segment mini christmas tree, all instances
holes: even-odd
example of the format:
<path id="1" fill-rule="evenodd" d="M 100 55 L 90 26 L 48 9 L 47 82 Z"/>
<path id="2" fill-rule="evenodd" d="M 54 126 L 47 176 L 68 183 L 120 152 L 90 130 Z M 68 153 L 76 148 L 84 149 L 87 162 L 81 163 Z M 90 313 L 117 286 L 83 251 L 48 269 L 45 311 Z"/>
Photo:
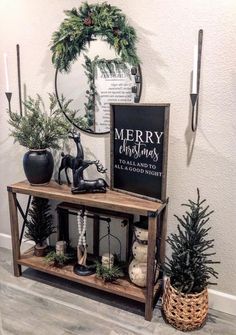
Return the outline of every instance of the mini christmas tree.
<path id="1" fill-rule="evenodd" d="M 43 246 L 44 241 L 53 233 L 55 232 L 55 228 L 53 225 L 53 219 L 51 213 L 50 214 L 51 208 L 48 199 L 41 198 L 37 197 L 33 197 L 32 206 L 29 211 L 30 220 L 27 220 L 26 225 L 27 229 L 25 233 L 25 237 L 30 240 L 35 241 L 36 245 Z"/>
<path id="2" fill-rule="evenodd" d="M 167 257 L 167 261 L 164 265 L 165 272 L 170 278 L 172 287 L 183 293 L 199 293 L 209 284 L 216 284 L 208 282 L 212 275 L 216 278 L 218 273 L 213 269 L 212 264 L 219 263 L 210 259 L 211 256 L 215 255 L 215 252 L 207 252 L 214 247 L 214 239 L 208 240 L 206 238 L 211 227 L 206 227 L 207 222 L 208 222 L 213 211 L 209 211 L 209 206 L 204 207 L 203 205 L 206 200 L 200 201 L 200 193 L 198 188 L 197 191 L 197 201 L 196 203 L 191 200 L 188 200 L 189 204 L 182 204 L 190 208 L 181 218 L 175 215 L 179 223 L 177 227 L 178 233 L 176 234 L 172 233 L 167 239 L 167 243 L 172 247 L 172 260 Z"/>

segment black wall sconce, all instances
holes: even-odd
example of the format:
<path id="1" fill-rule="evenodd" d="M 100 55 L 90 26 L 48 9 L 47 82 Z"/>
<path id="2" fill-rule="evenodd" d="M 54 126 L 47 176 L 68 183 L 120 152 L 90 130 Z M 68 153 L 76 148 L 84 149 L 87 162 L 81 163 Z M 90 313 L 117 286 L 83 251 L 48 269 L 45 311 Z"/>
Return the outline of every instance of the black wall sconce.
<path id="1" fill-rule="evenodd" d="M 131 75 L 133 75 L 135 80 L 135 84 L 132 88 L 132 93 L 134 93 L 135 94 L 134 99 L 134 103 L 139 103 L 141 97 L 142 91 L 142 74 L 140 65 L 136 66 L 138 67 L 132 67 L 131 70 Z"/>
<path id="2" fill-rule="evenodd" d="M 191 127 L 193 132 L 197 131 L 198 121 L 198 115 L 199 99 L 200 83 L 201 63 L 202 50 L 203 36 L 203 31 L 201 28 L 198 33 L 198 43 L 196 52 L 194 54 L 194 64 L 192 82 L 192 91 L 190 95 L 192 106 L 192 112 Z"/>
<path id="3" fill-rule="evenodd" d="M 18 88 L 19 104 L 20 116 L 22 116 L 22 101 L 21 84 L 21 80 L 20 61 L 20 48 L 19 44 L 16 45 L 17 61 L 17 68 L 18 84 Z M 12 92 L 10 92 L 9 85 L 8 65 L 7 62 L 7 56 L 5 53 L 4 56 L 5 69 L 6 83 L 6 90 L 5 94 L 8 102 L 8 108 L 10 114 L 11 112 L 11 104 Z"/>

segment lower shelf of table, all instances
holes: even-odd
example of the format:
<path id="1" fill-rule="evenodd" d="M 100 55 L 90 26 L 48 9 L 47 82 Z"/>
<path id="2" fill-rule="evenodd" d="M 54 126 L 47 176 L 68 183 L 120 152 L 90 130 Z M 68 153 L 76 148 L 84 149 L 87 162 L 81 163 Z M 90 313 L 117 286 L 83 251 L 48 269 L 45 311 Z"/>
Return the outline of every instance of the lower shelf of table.
<path id="1" fill-rule="evenodd" d="M 94 275 L 88 276 L 80 276 L 76 275 L 73 271 L 73 266 L 71 265 L 64 266 L 63 268 L 59 268 L 47 265 L 42 257 L 37 257 L 30 254 L 22 255 L 20 259 L 18 260 L 18 264 L 21 265 L 56 276 L 82 284 L 114 294 L 118 295 L 134 300 L 145 303 L 146 297 L 146 288 L 140 288 L 131 283 L 128 278 L 124 278 L 120 279 L 113 283 L 105 283 Z M 160 289 L 160 284 L 158 281 L 154 289 L 154 297 Z"/>

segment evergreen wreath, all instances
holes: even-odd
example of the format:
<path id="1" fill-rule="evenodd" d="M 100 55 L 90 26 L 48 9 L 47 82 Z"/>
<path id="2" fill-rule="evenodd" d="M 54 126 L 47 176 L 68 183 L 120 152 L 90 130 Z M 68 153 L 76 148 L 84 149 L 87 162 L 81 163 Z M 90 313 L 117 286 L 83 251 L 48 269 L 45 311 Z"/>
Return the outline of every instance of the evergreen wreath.
<path id="1" fill-rule="evenodd" d="M 52 62 L 59 71 L 64 71 L 68 72 L 72 63 L 80 56 L 81 52 L 86 50 L 86 45 L 95 39 L 95 37 L 99 36 L 115 49 L 116 52 L 123 62 L 128 63 L 133 66 L 139 65 L 139 60 L 136 51 L 136 45 L 137 38 L 135 30 L 132 26 L 128 25 L 126 17 L 121 11 L 120 9 L 105 2 L 101 4 L 89 4 L 86 2 L 81 5 L 78 10 L 75 8 L 65 11 L 66 16 L 67 16 L 61 24 L 58 31 L 53 33 L 51 45 L 52 57 Z"/>

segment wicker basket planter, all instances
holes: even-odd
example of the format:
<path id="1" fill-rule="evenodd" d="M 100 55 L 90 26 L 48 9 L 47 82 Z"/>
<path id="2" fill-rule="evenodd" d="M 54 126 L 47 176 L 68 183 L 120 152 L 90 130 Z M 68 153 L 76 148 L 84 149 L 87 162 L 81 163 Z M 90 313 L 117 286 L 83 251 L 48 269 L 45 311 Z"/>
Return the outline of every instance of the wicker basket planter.
<path id="1" fill-rule="evenodd" d="M 189 331 L 200 328 L 206 320 L 208 312 L 208 293 L 206 287 L 201 293 L 193 294 L 186 294 L 180 293 L 175 289 L 171 286 L 169 278 L 166 283 L 165 289 L 163 297 L 163 303 L 162 307 L 166 321 L 174 327 L 180 330 L 185 331 Z"/>

